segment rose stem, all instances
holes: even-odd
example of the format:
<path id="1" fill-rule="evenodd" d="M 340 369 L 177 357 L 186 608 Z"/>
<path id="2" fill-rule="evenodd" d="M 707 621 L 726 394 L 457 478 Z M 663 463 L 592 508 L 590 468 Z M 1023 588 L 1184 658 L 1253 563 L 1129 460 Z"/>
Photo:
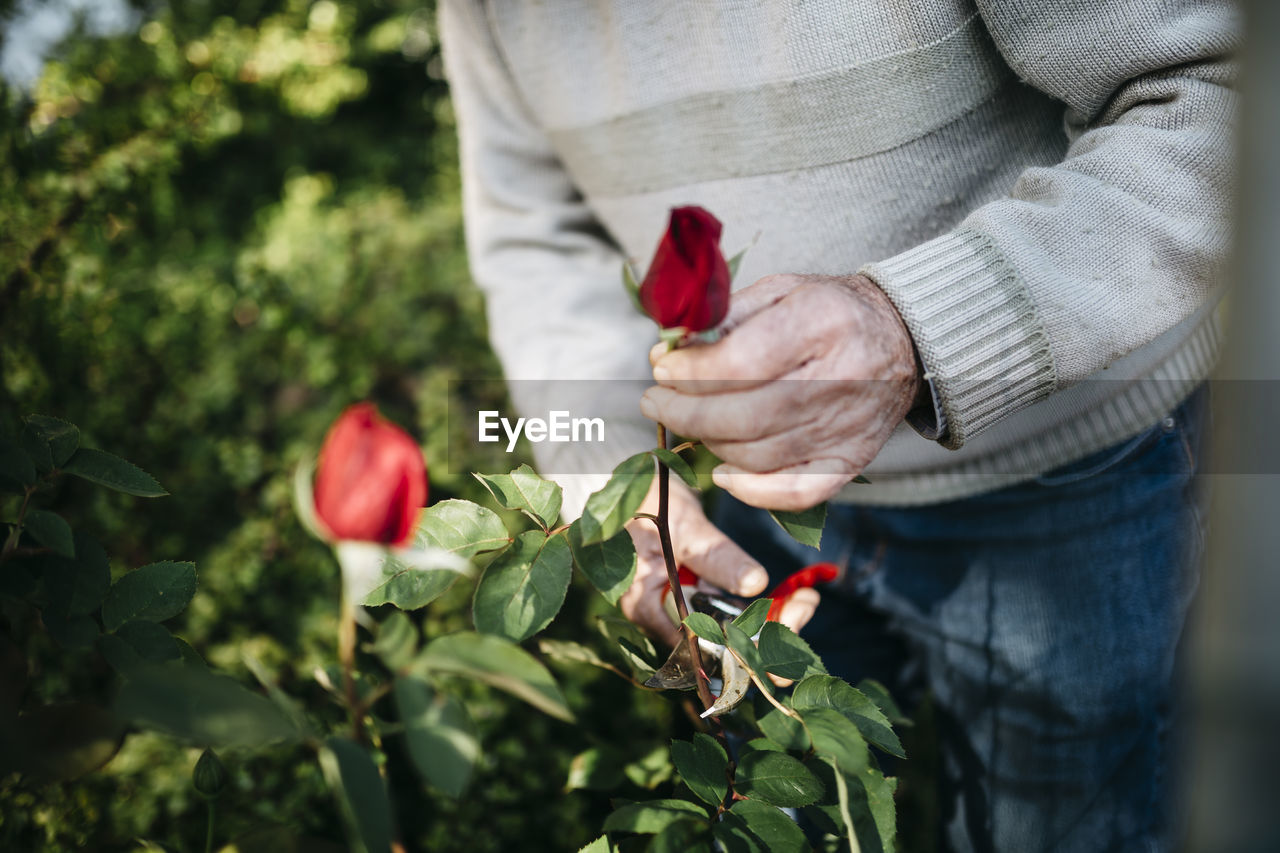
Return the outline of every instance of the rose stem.
<path id="1" fill-rule="evenodd" d="M 357 743 L 364 744 L 364 737 L 362 723 L 363 712 L 357 699 L 355 683 L 353 674 L 356 637 L 356 612 L 344 584 L 344 589 L 342 597 L 339 630 L 339 653 L 346 704 L 352 716 L 352 734 Z"/>
<path id="2" fill-rule="evenodd" d="M 659 508 L 656 522 L 671 590 L 688 644 L 695 673 L 698 695 L 705 709 L 711 707 L 714 702 L 702 664 L 698 638 L 686 623 L 688 608 L 680 583 L 670 535 L 668 515 L 669 503 L 669 468 L 659 459 Z M 665 424 L 657 423 L 657 441 L 660 448 L 666 449 L 667 440 Z"/>

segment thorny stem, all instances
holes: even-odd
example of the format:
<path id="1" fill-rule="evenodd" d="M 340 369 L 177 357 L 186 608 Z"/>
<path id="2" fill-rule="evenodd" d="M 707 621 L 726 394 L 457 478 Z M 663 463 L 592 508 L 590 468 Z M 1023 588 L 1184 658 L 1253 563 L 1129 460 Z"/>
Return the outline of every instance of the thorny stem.
<path id="1" fill-rule="evenodd" d="M 659 507 L 656 522 L 670 586 L 689 649 L 696 676 L 697 692 L 705 710 L 714 704 L 702 663 L 698 637 L 685 622 L 688 616 L 688 609 L 678 576 L 678 569 L 674 556 L 669 525 L 669 468 L 659 460 Z M 657 423 L 657 441 L 659 447 L 665 448 L 667 439 L 665 425 Z"/>

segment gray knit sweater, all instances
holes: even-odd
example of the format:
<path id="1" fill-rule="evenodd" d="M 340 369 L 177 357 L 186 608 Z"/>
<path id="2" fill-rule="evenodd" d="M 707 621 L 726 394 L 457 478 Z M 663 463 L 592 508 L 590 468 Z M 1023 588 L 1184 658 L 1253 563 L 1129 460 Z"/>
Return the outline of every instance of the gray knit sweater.
<path id="1" fill-rule="evenodd" d="M 441 31 L 460 135 L 468 245 L 474 276 L 487 295 L 492 338 L 509 380 L 645 380 L 654 324 L 635 314 L 618 280 L 624 256 L 647 264 L 673 205 L 701 204 L 725 222 L 723 246 L 733 252 L 759 235 L 734 282 L 740 288 L 771 272 L 867 274 L 898 306 L 933 383 L 945 432 L 934 442 L 903 426 L 866 471 L 874 485 L 848 487 L 841 500 L 911 505 L 960 497 L 1022 480 L 1136 434 L 1177 404 L 1208 372 L 1217 350 L 1212 308 L 1228 241 L 1233 63 L 1239 21 L 1230 2 L 1134 0 L 862 0 L 749 0 L 441 0 Z M 586 397 L 609 418 L 607 446 L 539 444 L 538 462 L 567 486 L 566 511 L 571 514 L 619 458 L 652 445 L 652 427 L 637 413 L 635 384 L 627 392 Z M 529 414 L 567 406 L 570 382 L 512 382 L 514 401 Z"/>

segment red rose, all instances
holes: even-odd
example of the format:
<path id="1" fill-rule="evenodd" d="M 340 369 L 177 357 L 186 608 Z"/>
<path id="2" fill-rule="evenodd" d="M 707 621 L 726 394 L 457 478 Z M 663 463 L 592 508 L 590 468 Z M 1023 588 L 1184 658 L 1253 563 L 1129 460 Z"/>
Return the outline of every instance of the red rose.
<path id="1" fill-rule="evenodd" d="M 411 538 L 418 515 L 427 498 L 427 480 L 425 463 L 417 443 L 400 428 L 379 416 L 373 404 L 361 403 L 348 407 L 330 429 L 319 455 L 314 491 L 314 505 L 318 517 L 335 539 L 369 541 L 402 546 Z"/>
<path id="2" fill-rule="evenodd" d="M 730 291 L 730 272 L 719 247 L 722 225 L 713 215 L 700 207 L 691 206 L 672 209 L 668 230 L 658 246 L 653 260 L 639 289 L 639 297 L 644 310 L 663 328 L 683 327 L 692 332 L 699 332 L 714 328 L 722 322 L 728 310 Z"/>

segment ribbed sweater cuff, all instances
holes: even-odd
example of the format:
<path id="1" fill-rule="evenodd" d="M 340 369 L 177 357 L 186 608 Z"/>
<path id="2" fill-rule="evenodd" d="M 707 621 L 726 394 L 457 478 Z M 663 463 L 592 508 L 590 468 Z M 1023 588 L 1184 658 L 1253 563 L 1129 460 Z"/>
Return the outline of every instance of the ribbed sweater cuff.
<path id="1" fill-rule="evenodd" d="M 859 271 L 876 282 L 897 308 L 912 336 L 929 378 L 933 381 L 945 419 L 947 431 L 937 439 L 945 446 L 955 448 L 998 420 L 1051 394 L 1057 384 L 1049 342 L 1027 288 L 990 239 L 977 232 L 960 228 L 893 257 L 864 267 Z"/>

